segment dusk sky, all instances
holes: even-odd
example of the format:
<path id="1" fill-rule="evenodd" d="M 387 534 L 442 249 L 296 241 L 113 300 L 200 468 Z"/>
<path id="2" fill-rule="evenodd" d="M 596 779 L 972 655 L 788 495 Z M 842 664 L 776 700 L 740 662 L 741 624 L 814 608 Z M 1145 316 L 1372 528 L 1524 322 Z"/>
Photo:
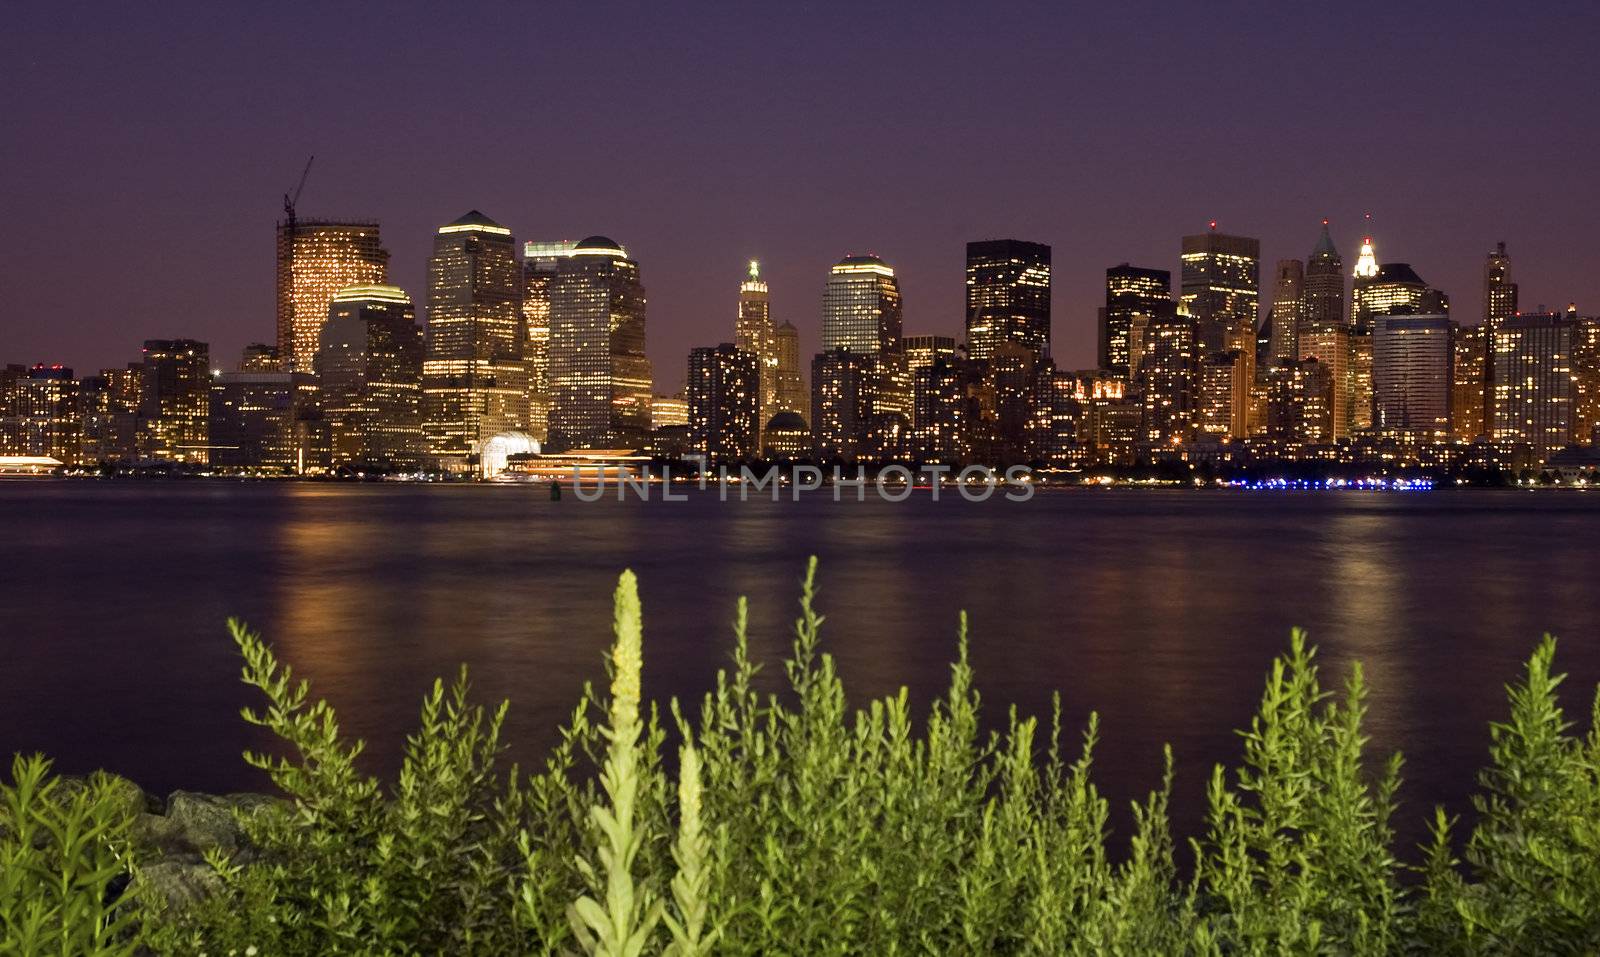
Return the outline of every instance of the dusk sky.
<path id="1" fill-rule="evenodd" d="M 1325 215 L 1350 266 L 1369 210 L 1381 261 L 1405 261 L 1450 296 L 1458 320 L 1480 318 L 1482 258 L 1498 239 L 1507 241 L 1525 310 L 1575 301 L 1585 314 L 1600 311 L 1595 54 L 1600 9 L 1591 4 L 1380 4 L 933 4 L 94 4 L 8 3 L 0 36 L 0 177 L 5 230 L 0 266 L 0 362 L 66 362 L 82 374 L 135 359 L 142 339 L 188 336 L 211 342 L 214 365 L 232 368 L 245 342 L 274 340 L 273 225 L 309 154 L 317 157 L 299 207 L 303 218 L 376 217 L 391 255 L 391 277 L 422 306 L 432 229 L 475 207 L 510 227 L 520 241 L 611 235 L 641 263 L 658 392 L 680 388 L 688 348 L 732 339 L 737 286 L 749 258 L 759 258 L 772 287 L 773 317 L 799 326 L 807 353 L 817 348 L 825 271 L 842 255 L 874 251 L 899 271 L 908 334 L 961 332 L 964 242 L 1010 236 L 1054 246 L 1054 354 L 1063 368 L 1091 367 L 1104 267 L 1123 261 L 1176 270 L 1179 237 L 1218 219 L 1221 230 L 1262 238 L 1264 284 L 1276 259 L 1307 255 Z"/>

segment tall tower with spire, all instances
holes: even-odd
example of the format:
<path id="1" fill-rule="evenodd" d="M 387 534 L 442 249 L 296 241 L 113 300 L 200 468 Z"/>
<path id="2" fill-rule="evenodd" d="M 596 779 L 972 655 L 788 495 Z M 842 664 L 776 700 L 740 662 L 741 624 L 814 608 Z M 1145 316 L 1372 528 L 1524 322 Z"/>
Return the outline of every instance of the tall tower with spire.
<path id="1" fill-rule="evenodd" d="M 775 329 L 771 320 L 767 283 L 760 278 L 758 261 L 750 260 L 747 278 L 740 284 L 735 343 L 736 347 L 756 356 L 759 373 L 758 406 L 758 428 L 775 410 L 777 399 L 777 382 L 778 360 Z"/>
<path id="2" fill-rule="evenodd" d="M 1342 258 L 1330 237 L 1328 220 L 1324 218 L 1320 236 L 1306 263 L 1304 283 L 1304 325 L 1310 329 L 1326 330 L 1346 323 L 1344 276 Z"/>
<path id="3" fill-rule="evenodd" d="M 1493 391 L 1494 371 L 1494 335 L 1508 321 L 1516 316 L 1518 308 L 1518 285 L 1511 281 L 1511 266 L 1505 242 L 1496 243 L 1496 249 L 1488 254 L 1484 271 L 1483 323 L 1482 332 L 1484 343 L 1483 410 L 1486 433 L 1492 435 L 1494 427 Z"/>

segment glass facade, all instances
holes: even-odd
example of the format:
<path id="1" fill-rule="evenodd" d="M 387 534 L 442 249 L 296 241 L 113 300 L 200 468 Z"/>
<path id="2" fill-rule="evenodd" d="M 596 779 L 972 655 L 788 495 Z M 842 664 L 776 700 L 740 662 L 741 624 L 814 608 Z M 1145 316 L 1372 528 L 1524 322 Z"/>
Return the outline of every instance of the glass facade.
<path id="1" fill-rule="evenodd" d="M 966 249 L 966 331 L 969 357 L 981 360 L 990 358 L 999 342 L 1010 342 L 1023 346 L 1038 356 L 1049 356 L 1051 336 L 1051 249 L 1048 245 L 1012 239 L 968 242 Z"/>
<path id="2" fill-rule="evenodd" d="M 277 224 L 277 351 L 281 369 L 297 372 L 312 373 L 320 329 L 327 318 L 329 305 L 337 291 L 352 285 L 387 282 L 389 254 L 381 245 L 377 222 L 296 221 Z"/>
<path id="3" fill-rule="evenodd" d="M 823 351 L 844 350 L 860 355 L 874 355 L 881 351 L 894 351 L 900 347 L 902 331 L 902 310 L 900 293 L 893 269 L 875 256 L 852 256 L 842 260 L 831 269 L 824 295 L 822 342 Z"/>
<path id="4" fill-rule="evenodd" d="M 651 428 L 652 372 L 645 350 L 646 299 L 638 265 L 614 242 L 598 235 L 576 244 L 570 256 L 558 259 L 550 287 L 548 367 L 551 400 L 549 428 L 551 444 L 556 449 L 642 447 Z"/>
<path id="5" fill-rule="evenodd" d="M 1123 263 L 1105 270 L 1106 301 L 1099 317 L 1099 367 L 1115 375 L 1126 378 L 1132 375 L 1135 364 L 1133 360 L 1134 345 L 1130 340 L 1132 328 L 1138 318 L 1156 315 L 1163 309 L 1171 310 L 1171 276 L 1170 271 L 1133 266 Z"/>

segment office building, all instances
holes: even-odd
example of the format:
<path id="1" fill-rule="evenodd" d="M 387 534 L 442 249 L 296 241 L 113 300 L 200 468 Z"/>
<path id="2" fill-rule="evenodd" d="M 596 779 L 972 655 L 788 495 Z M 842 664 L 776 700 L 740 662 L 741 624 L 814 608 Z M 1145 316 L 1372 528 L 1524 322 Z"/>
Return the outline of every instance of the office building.
<path id="1" fill-rule="evenodd" d="M 1106 270 L 1105 281 L 1106 296 L 1105 305 L 1099 312 L 1098 358 L 1099 368 L 1125 379 L 1132 375 L 1134 346 L 1130 338 L 1134 325 L 1142 318 L 1147 319 L 1164 309 L 1171 309 L 1171 276 L 1170 271 L 1133 266 L 1123 263 Z"/>
<path id="2" fill-rule="evenodd" d="M 680 393 L 672 396 L 658 394 L 653 396 L 651 406 L 651 425 L 652 431 L 670 427 L 689 426 L 690 418 L 688 400 Z"/>
<path id="3" fill-rule="evenodd" d="M 371 471 L 411 471 L 423 467 L 426 455 L 421 413 L 424 344 L 409 295 L 403 290 L 390 284 L 349 287 L 336 294 L 330 306 L 330 317 L 321 334 L 316 366 L 321 388 L 321 411 L 328 428 L 331 466 Z"/>
<path id="4" fill-rule="evenodd" d="M 329 303 L 339 290 L 353 285 L 388 282 L 389 252 L 382 247 L 377 222 L 343 222 L 291 219 L 277 224 L 277 349 L 281 368 L 291 371 L 311 373 L 320 330 L 328 315 Z"/>
<path id="5" fill-rule="evenodd" d="M 1203 355 L 1237 348 L 1254 354 L 1254 337 L 1259 314 L 1259 240 L 1216 232 L 1214 223 L 1211 231 L 1183 237 L 1181 251 L 1182 266 L 1180 300 L 1186 307 L 1195 324 L 1197 346 Z"/>
<path id="6" fill-rule="evenodd" d="M 10 421 L 3 429 L 9 435 L 5 454 L 50 457 L 68 465 L 83 463 L 83 419 L 80 396 L 80 386 L 71 369 L 59 364 L 37 364 L 22 374 L 13 373 L 8 379 L 12 395 L 10 403 Z"/>
<path id="7" fill-rule="evenodd" d="M 908 369 L 914 374 L 917 370 L 929 366 L 938 361 L 953 362 L 957 357 L 957 343 L 953 337 L 934 335 L 904 337 L 903 351 Z"/>
<path id="8" fill-rule="evenodd" d="M 1300 326 L 1307 322 L 1306 305 L 1306 279 L 1304 265 L 1298 258 L 1278 261 L 1275 271 L 1274 294 L 1268 325 L 1269 332 L 1268 353 L 1269 364 L 1274 365 L 1296 362 L 1299 356 L 1298 339 Z"/>
<path id="9" fill-rule="evenodd" d="M 1012 239 L 968 242 L 966 249 L 966 309 L 965 324 L 969 357 L 980 360 L 988 359 L 1000 342 L 1010 342 L 1024 347 L 1040 358 L 1049 356 L 1051 332 L 1051 249 L 1048 245 Z"/>
<path id="10" fill-rule="evenodd" d="M 871 394 L 874 388 L 875 364 L 872 357 L 846 349 L 836 349 L 819 353 L 812 360 L 812 412 L 810 418 L 814 448 L 819 459 L 852 461 L 865 453 L 872 411 Z"/>
<path id="11" fill-rule="evenodd" d="M 137 444 L 140 458 L 191 464 L 205 464 L 209 457 L 209 425 L 212 370 L 210 366 L 208 344 L 190 339 L 146 340 L 143 346 L 139 394 L 141 403 L 137 427 Z"/>
<path id="12" fill-rule="evenodd" d="M 775 347 L 777 359 L 776 384 L 776 405 L 779 410 L 797 413 L 803 417 L 808 414 L 810 404 L 800 362 L 801 353 L 797 328 L 786 321 L 775 328 Z"/>
<path id="13" fill-rule="evenodd" d="M 217 471 L 242 471 L 275 474 L 300 474 L 324 471 L 329 465 L 329 435 L 318 404 L 318 380 L 312 373 L 279 372 L 221 372 L 212 379 L 209 407 L 210 465 Z"/>
<path id="14" fill-rule="evenodd" d="M 652 372 L 646 353 L 646 298 L 639 265 L 618 243 L 604 236 L 590 236 L 575 245 L 570 256 L 558 259 L 550 288 L 549 372 L 551 403 L 549 423 L 551 447 L 560 450 L 580 448 L 629 448 L 642 446 L 651 427 Z"/>
<path id="15" fill-rule="evenodd" d="M 1349 324 L 1345 304 L 1345 281 L 1341 256 L 1330 237 L 1328 220 L 1324 219 L 1318 240 L 1306 262 L 1304 272 L 1304 300 L 1303 323 L 1314 328 L 1323 328 Z"/>
<path id="16" fill-rule="evenodd" d="M 1373 327 L 1373 428 L 1382 434 L 1426 441 L 1444 441 L 1451 433 L 1452 380 L 1454 323 L 1448 316 L 1436 315 L 1382 315 L 1375 317 Z"/>
<path id="17" fill-rule="evenodd" d="M 422 383 L 422 421 L 428 453 L 443 470 L 466 473 L 477 466 L 482 447 L 498 434 L 526 432 L 528 395 L 524 320 L 521 313 L 522 278 L 511 230 L 475 210 L 437 229 L 429 264 L 428 321 Z"/>
<path id="18" fill-rule="evenodd" d="M 1521 442 L 1532 446 L 1540 460 L 1571 441 L 1573 430 L 1573 352 L 1578 330 L 1578 319 L 1565 314 L 1524 314 L 1503 321 L 1492 335 L 1493 389 L 1492 437 L 1498 443 Z"/>
<path id="19" fill-rule="evenodd" d="M 1350 405 L 1354 398 L 1350 373 L 1351 349 L 1349 328 L 1344 323 L 1320 324 L 1308 325 L 1301 330 L 1299 348 L 1301 361 L 1316 360 L 1319 364 L 1318 375 L 1326 375 L 1333 384 L 1331 397 L 1328 401 L 1331 422 L 1327 441 L 1349 438 L 1352 418 Z"/>
<path id="20" fill-rule="evenodd" d="M 759 449 L 760 357 L 729 342 L 714 347 L 700 347 L 692 350 L 689 357 L 686 393 L 691 444 L 695 451 L 713 462 L 753 459 Z"/>
<path id="21" fill-rule="evenodd" d="M 1188 442 L 1193 436 L 1196 422 L 1197 400 L 1198 347 L 1195 321 L 1181 306 L 1179 312 L 1169 309 L 1149 318 L 1144 331 L 1143 352 L 1138 371 L 1137 384 L 1144 406 L 1143 442 L 1151 446 L 1164 447 Z"/>
<path id="22" fill-rule="evenodd" d="M 1483 325 L 1456 328 L 1452 348 L 1452 363 L 1451 438 L 1458 442 L 1471 442 L 1487 435 L 1485 414 L 1488 402 L 1486 384 L 1486 356 L 1488 339 Z"/>
<path id="23" fill-rule="evenodd" d="M 739 286 L 738 309 L 735 327 L 735 346 L 756 356 L 761 380 L 758 396 L 760 405 L 759 420 L 762 425 L 777 410 L 778 370 L 779 361 L 776 331 L 771 318 L 768 283 L 760 277 L 759 262 L 751 259 L 748 268 L 748 274 Z"/>
<path id="24" fill-rule="evenodd" d="M 552 401 L 549 360 L 551 287 L 563 261 L 570 257 L 577 243 L 572 241 L 536 242 L 530 241 L 524 244 L 522 313 L 525 326 L 525 353 L 528 381 L 528 432 L 537 442 L 548 442 L 550 412 Z"/>
<path id="25" fill-rule="evenodd" d="M 858 355 L 869 356 L 900 349 L 902 332 L 902 309 L 899 289 L 893 269 L 876 256 L 848 256 L 831 268 L 824 295 L 822 342 L 824 352 L 845 350 Z"/>

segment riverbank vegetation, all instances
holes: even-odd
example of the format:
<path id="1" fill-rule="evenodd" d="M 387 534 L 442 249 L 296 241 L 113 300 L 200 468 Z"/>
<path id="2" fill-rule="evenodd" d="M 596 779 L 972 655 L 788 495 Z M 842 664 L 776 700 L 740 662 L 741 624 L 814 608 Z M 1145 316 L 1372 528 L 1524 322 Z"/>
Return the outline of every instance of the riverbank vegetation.
<path id="1" fill-rule="evenodd" d="M 822 641 L 813 565 L 805 577 L 783 696 L 758 693 L 746 633 L 746 607 L 736 609 L 732 660 L 703 702 L 651 707 L 640 684 L 644 619 L 631 572 L 617 585 L 607 687 L 588 690 L 543 766 L 530 772 L 501 763 L 504 704 L 492 709 L 473 703 L 465 673 L 428 691 L 398 779 L 382 783 L 358 769 L 363 745 L 342 734 L 334 711 L 242 624 L 229 625 L 261 704 L 243 716 L 282 739 L 279 752 L 247 755 L 283 796 L 229 805 L 241 838 L 208 840 L 181 894 L 164 878 L 145 808 L 117 778 L 54 779 L 43 759 L 17 757 L 0 803 L 0 954 L 417 954 L 754 955 L 763 954 L 1589 954 L 1600 949 L 1600 697 L 1581 732 L 1558 706 L 1553 639 L 1541 643 L 1509 690 L 1507 716 L 1488 729 L 1489 753 L 1469 825 L 1438 812 L 1426 847 L 1397 848 L 1391 821 L 1403 771 L 1399 757 L 1370 755 L 1362 728 L 1367 685 L 1358 667 L 1338 690 L 1323 686 L 1314 651 L 1299 632 L 1271 668 L 1238 765 L 1213 771 L 1203 835 L 1178 847 L 1168 825 L 1172 772 L 1134 808 L 1132 833 L 1112 835 L 1109 804 L 1092 783 L 1098 723 L 1072 733 L 1058 719 L 1009 713 L 1001 732 L 983 732 L 962 620 L 948 692 L 917 715 L 905 693 L 852 707 Z M 189 816 L 215 805 L 195 798 Z"/>

